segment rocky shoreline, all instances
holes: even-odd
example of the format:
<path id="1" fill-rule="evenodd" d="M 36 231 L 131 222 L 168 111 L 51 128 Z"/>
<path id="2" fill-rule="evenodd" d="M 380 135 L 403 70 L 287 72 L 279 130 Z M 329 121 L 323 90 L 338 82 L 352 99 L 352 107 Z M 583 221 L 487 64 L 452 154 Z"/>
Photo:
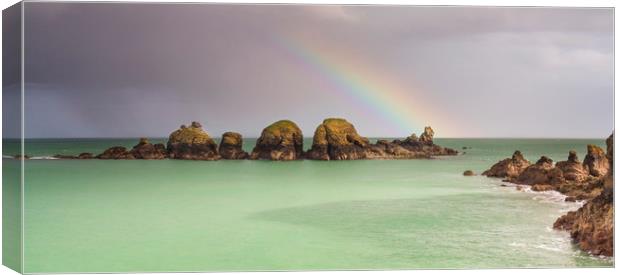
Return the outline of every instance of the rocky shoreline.
<path id="1" fill-rule="evenodd" d="M 305 159 L 312 160 L 348 160 L 371 159 L 428 159 L 436 156 L 457 155 L 459 151 L 449 148 L 442 147 L 433 143 L 434 131 L 431 127 L 425 127 L 424 131 L 419 138 L 414 134 L 403 140 L 380 140 L 371 145 L 368 138 L 360 136 L 353 125 L 344 119 L 340 118 L 327 118 L 316 128 L 311 149 L 305 152 L 303 148 L 303 135 L 301 129 L 293 122 L 289 120 L 280 120 L 264 128 L 255 146 L 251 152 L 245 152 L 242 147 L 243 139 L 240 133 L 228 132 L 223 134 L 219 146 L 198 122 L 193 122 L 188 126 L 184 125 L 170 134 L 166 145 L 161 143 L 153 144 L 146 138 L 141 138 L 137 144 L 131 150 L 121 146 L 114 146 L 97 155 L 88 152 L 82 153 L 77 156 L 69 155 L 53 155 L 58 159 L 79 159 L 132 160 L 139 159 L 158 160 L 163 159 L 204 160 L 213 161 L 222 159 L 231 160 L 266 160 L 285 161 Z M 30 157 L 17 155 L 16 159 L 27 159 Z"/>
<path id="2" fill-rule="evenodd" d="M 569 231 L 572 239 L 581 249 L 594 255 L 613 256 L 613 214 L 614 210 L 613 199 L 613 134 L 606 139 L 607 151 L 595 145 L 587 145 L 587 153 L 583 162 L 580 162 L 575 151 L 570 151 L 567 160 L 555 163 L 549 158 L 543 155 L 534 165 L 522 156 L 521 151 L 515 151 L 512 157 L 500 161 L 481 174 L 488 177 L 502 178 L 504 182 L 516 183 L 517 189 L 521 189 L 523 185 L 530 186 L 532 191 L 548 191 L 553 190 L 566 195 L 566 201 L 585 201 L 584 205 L 576 211 L 571 211 L 557 219 L 553 225 L 554 229 Z"/>

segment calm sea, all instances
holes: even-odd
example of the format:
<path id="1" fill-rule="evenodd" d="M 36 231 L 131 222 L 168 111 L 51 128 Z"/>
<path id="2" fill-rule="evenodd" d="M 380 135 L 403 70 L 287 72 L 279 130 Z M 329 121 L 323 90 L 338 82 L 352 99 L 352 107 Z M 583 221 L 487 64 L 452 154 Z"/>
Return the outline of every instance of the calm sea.
<path id="1" fill-rule="evenodd" d="M 559 194 L 525 192 L 500 186 L 501 181 L 480 176 L 464 177 L 462 171 L 469 169 L 479 173 L 519 149 L 533 162 L 544 154 L 555 160 L 565 160 L 569 150 L 576 149 L 582 159 L 588 142 L 604 147 L 604 140 L 532 139 L 437 139 L 435 143 L 463 151 L 463 155 L 426 160 L 295 161 L 289 162 L 256 161 L 104 160 L 25 160 L 25 272 L 85 272 L 291 270 L 461 268 L 612 266 L 612 259 L 592 257 L 580 251 L 571 243 L 568 233 L 551 229 L 556 218 L 569 210 L 578 208 L 580 204 L 564 202 Z M 40 157 L 58 154 L 98 153 L 113 145 L 134 146 L 138 139 L 47 139 L 27 141 L 25 154 Z M 18 161 L 3 158 L 5 190 L 11 186 Z M 3 155 L 18 154 L 14 143 L 5 142 Z M 256 139 L 246 139 L 244 147 L 250 152 Z"/>

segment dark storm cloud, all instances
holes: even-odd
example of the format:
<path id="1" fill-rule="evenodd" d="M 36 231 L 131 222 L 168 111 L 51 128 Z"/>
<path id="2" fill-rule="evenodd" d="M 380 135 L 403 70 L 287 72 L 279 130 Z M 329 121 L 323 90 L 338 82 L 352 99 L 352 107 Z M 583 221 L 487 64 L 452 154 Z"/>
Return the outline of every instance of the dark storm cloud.
<path id="1" fill-rule="evenodd" d="M 571 136 L 603 137 L 611 131 L 613 119 L 613 14 L 611 9 L 361 6 L 198 5 L 176 4 L 26 3 L 26 38 L 26 134 L 31 137 L 52 136 L 162 136 L 189 120 L 200 120 L 216 136 L 229 129 L 255 137 L 266 124 L 281 118 L 294 119 L 308 136 L 325 116 L 344 116 L 352 120 L 363 134 L 371 136 L 403 135 L 397 131 L 383 126 L 387 123 L 379 115 L 363 111 L 353 103 L 323 91 L 316 79 L 290 62 L 272 43 L 273 38 L 293 34 L 325 41 L 351 51 L 405 83 L 425 91 L 424 103 L 453 120 L 450 124 L 428 117 L 415 119 L 435 124 L 440 136 Z M 457 129 L 452 125 L 472 125 Z"/>

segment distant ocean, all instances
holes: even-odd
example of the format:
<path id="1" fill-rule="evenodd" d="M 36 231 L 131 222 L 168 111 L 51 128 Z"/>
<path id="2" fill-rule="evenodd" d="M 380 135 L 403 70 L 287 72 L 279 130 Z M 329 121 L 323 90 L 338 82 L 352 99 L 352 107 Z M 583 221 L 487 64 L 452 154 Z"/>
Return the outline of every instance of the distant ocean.
<path id="1" fill-rule="evenodd" d="M 545 155 L 557 161 L 566 159 L 569 150 L 576 149 L 582 161 L 588 143 L 604 146 L 604 140 L 534 139 L 435 139 L 437 144 L 459 150 L 465 154 L 428 160 L 293 161 L 287 162 L 232 160 L 208 161 L 156 160 L 58 160 L 36 159 L 25 161 L 25 272 L 90 272 L 291 270 L 469 268 L 612 266 L 613 259 L 594 257 L 578 250 L 572 243 L 567 232 L 552 230 L 552 223 L 564 213 L 578 208 L 580 203 L 564 202 L 560 193 L 519 191 L 514 188 L 500 186 L 501 181 L 480 176 L 462 177 L 463 170 L 472 170 L 479 174 L 498 160 L 509 157 L 518 148 L 532 162 Z M 134 139 L 40 139 L 26 141 L 26 155 L 43 158 L 58 154 L 99 153 L 111 146 L 120 145 L 130 148 L 138 142 Z M 15 183 L 6 179 L 15 176 L 18 160 L 3 158 L 5 184 Z M 5 141 L 3 155 L 20 154 L 15 142 Z M 245 139 L 244 150 L 251 151 L 256 139 Z M 311 145 L 311 139 L 305 139 L 306 148 Z M 166 142 L 162 137 L 151 142 Z"/>

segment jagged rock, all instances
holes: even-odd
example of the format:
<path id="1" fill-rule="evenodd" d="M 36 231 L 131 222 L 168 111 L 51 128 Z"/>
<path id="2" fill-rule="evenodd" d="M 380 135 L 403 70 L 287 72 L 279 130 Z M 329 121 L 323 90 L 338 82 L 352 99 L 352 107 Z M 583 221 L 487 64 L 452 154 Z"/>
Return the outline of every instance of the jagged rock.
<path id="1" fill-rule="evenodd" d="M 418 139 L 414 133 L 403 141 L 397 143 L 406 149 L 415 153 L 414 157 L 410 157 L 413 158 L 426 157 L 448 155 L 457 155 L 459 151 L 449 148 L 447 148 L 436 145 L 433 140 L 434 134 L 434 130 L 429 126 L 427 126 L 421 136 Z"/>
<path id="2" fill-rule="evenodd" d="M 216 160 L 220 158 L 217 149 L 217 145 L 209 135 L 202 128 L 201 124 L 193 121 L 190 127 L 183 125 L 177 130 L 171 133 L 167 145 L 167 150 L 169 158 L 176 159 L 201 160 Z"/>
<path id="3" fill-rule="evenodd" d="M 257 141 L 256 145 L 250 156 L 251 159 L 284 160 L 295 160 L 303 157 L 303 137 L 302 132 L 298 126 L 293 122 L 289 120 L 280 120 L 270 125 L 263 130 L 260 137 Z"/>
<path id="4" fill-rule="evenodd" d="M 466 176 L 475 176 L 475 173 L 471 170 L 467 170 L 463 172 L 463 175 Z"/>
<path id="5" fill-rule="evenodd" d="M 223 134 L 219 147 L 219 152 L 222 158 L 227 159 L 247 159 L 250 155 L 242 149 L 243 141 L 241 134 L 233 132 L 227 132 Z"/>
<path id="6" fill-rule="evenodd" d="M 344 119 L 336 118 L 330 118 L 324 120 L 316 129 L 314 134 L 312 148 L 307 153 L 306 157 L 310 159 L 321 160 L 348 160 L 363 159 L 367 158 L 367 150 L 370 146 L 368 139 L 359 135 L 353 125 Z"/>
<path id="7" fill-rule="evenodd" d="M 589 201 L 582 207 L 576 211 L 572 211 L 561 217 L 554 224 L 554 228 L 566 230 L 570 231 L 571 236 L 580 248 L 590 252 L 595 255 L 614 256 L 613 248 L 614 230 L 613 177 L 613 133 L 606 141 L 607 145 L 606 159 L 608 168 L 604 177 L 599 179 L 595 179 L 592 185 L 602 187 L 602 192 L 593 199 Z M 592 155 L 588 162 L 587 166 L 590 172 L 594 170 L 601 172 L 600 168 L 605 166 L 600 164 L 600 150 L 592 146 L 588 146 L 588 155 Z"/>
<path id="8" fill-rule="evenodd" d="M 420 135 L 419 142 L 423 143 L 421 144 L 432 145 L 433 143 L 434 132 L 433 130 L 430 126 L 428 126 L 424 128 L 424 132 Z"/>
<path id="9" fill-rule="evenodd" d="M 603 176 L 606 174 L 609 168 L 609 163 L 606 156 L 606 152 L 598 146 L 590 144 L 591 145 L 587 145 L 587 154 L 585 158 L 583 163 L 585 168 L 589 173 L 591 175 L 596 177 Z"/>
<path id="10" fill-rule="evenodd" d="M 481 174 L 489 177 L 512 178 L 516 178 L 530 165 L 529 161 L 525 159 L 520 151 L 515 151 L 512 156 L 512 158 L 508 158 L 501 161 L 493 165 L 490 169 L 486 171 Z"/>
<path id="11" fill-rule="evenodd" d="M 613 218 L 614 207 L 612 202 L 606 202 L 602 196 L 600 196 L 586 203 L 583 207 L 576 211 L 572 211 L 561 217 L 554 223 L 554 228 L 558 229 L 569 230 L 572 238 L 578 245 L 582 249 L 590 252 L 595 255 L 613 256 L 613 237 L 614 233 Z"/>
<path id="12" fill-rule="evenodd" d="M 564 181 L 562 171 L 559 169 L 554 167 L 553 162 L 551 159 L 543 155 L 535 164 L 529 166 L 521 173 L 519 175 L 514 182 L 518 184 L 528 185 L 547 185 L 556 186 L 560 184 Z M 541 186 L 540 189 L 548 189 L 547 187 L 543 187 Z"/>
<path id="13" fill-rule="evenodd" d="M 568 161 L 561 161 L 556 164 L 556 167 L 562 171 L 565 180 L 571 181 L 584 182 L 588 177 L 588 171 L 584 168 L 583 164 L 579 161 L 576 153 L 573 149 L 569 152 Z"/>
<path id="14" fill-rule="evenodd" d="M 104 152 L 96 156 L 96 158 L 101 159 L 135 159 L 135 158 L 125 147 L 119 146 L 115 146 L 105 150 Z"/>
<path id="15" fill-rule="evenodd" d="M 165 146 L 162 144 L 151 144 L 147 138 L 141 138 L 138 144 L 134 146 L 130 153 L 137 159 L 163 159 L 167 157 L 167 152 Z"/>

